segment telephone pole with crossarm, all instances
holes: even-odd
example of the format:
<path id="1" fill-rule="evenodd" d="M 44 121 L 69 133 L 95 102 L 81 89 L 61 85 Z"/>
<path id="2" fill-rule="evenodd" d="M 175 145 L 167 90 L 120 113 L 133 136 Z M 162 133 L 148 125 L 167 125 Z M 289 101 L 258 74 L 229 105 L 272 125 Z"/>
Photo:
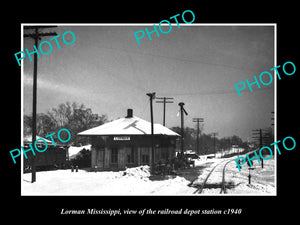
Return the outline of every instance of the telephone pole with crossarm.
<path id="1" fill-rule="evenodd" d="M 200 128 L 199 126 L 200 122 L 204 122 L 204 119 L 202 118 L 193 118 L 193 122 L 197 122 L 197 138 L 196 142 L 197 140 L 196 145 L 196 153 L 199 154 L 199 138 Z"/>
<path id="2" fill-rule="evenodd" d="M 156 103 L 163 103 L 163 126 L 165 126 L 165 122 L 166 108 L 166 103 L 175 103 L 172 101 L 170 101 L 174 99 L 175 98 L 167 97 L 157 97 L 155 98 L 160 100 L 156 101 Z"/>
<path id="3" fill-rule="evenodd" d="M 35 143 L 36 139 L 36 120 L 37 92 L 37 53 L 32 53 L 30 54 L 34 54 L 34 60 L 33 81 L 33 96 L 32 115 L 32 143 Z M 24 34 L 24 37 L 29 37 L 34 39 L 35 43 L 35 45 L 36 49 L 38 45 L 38 41 L 41 40 L 41 37 L 48 36 L 54 36 L 58 34 L 56 32 L 40 33 L 40 29 L 51 28 L 58 27 L 56 26 L 24 26 L 24 30 L 34 30 L 34 33 L 26 34 Z M 34 157 L 32 157 L 31 162 L 31 172 L 32 174 L 31 179 L 31 183 L 34 183 L 36 180 L 36 170 Z"/>

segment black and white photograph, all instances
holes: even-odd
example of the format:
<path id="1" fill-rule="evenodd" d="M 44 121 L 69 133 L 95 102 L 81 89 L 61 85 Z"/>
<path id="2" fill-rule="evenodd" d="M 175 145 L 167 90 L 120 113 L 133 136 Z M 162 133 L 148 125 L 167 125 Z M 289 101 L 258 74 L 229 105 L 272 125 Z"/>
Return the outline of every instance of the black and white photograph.
<path id="1" fill-rule="evenodd" d="M 123 224 L 138 219 L 144 224 L 152 219 L 157 223 L 205 223 L 214 224 L 214 219 L 223 223 L 255 222 L 259 224 L 279 219 L 292 220 L 297 214 L 298 208 L 292 204 L 299 196 L 297 189 L 298 166 L 297 137 L 297 41 L 296 6 L 290 3 L 270 4 L 266 5 L 246 2 L 221 4 L 217 3 L 187 7 L 175 2 L 165 7 L 153 3 L 123 6 L 114 2 L 113 8 L 99 2 L 65 3 L 46 3 L 25 2 L 6 8 L 2 38 L 3 44 L 2 109 L 3 119 L 2 176 L 4 219 L 21 218 L 23 223 L 39 224 L 44 221 L 52 224 L 65 223 L 113 223 L 119 218 Z"/>
<path id="2" fill-rule="evenodd" d="M 276 154 L 273 147 L 258 153 L 259 149 L 274 142 L 275 89 L 273 79 L 275 71 L 269 71 L 275 66 L 276 24 L 166 24 L 159 26 L 163 31 L 172 30 L 167 34 L 162 33 L 156 24 L 123 25 L 113 24 L 63 24 L 51 24 L 43 27 L 43 24 L 23 24 L 23 48 L 30 53 L 23 60 L 23 147 L 28 150 L 22 158 L 22 195 L 276 195 Z M 32 118 L 34 60 L 30 60 L 34 54 L 35 32 L 41 35 L 38 43 L 40 54 L 37 59 L 36 139 L 45 138 L 36 142 L 39 149 L 45 150 L 34 155 L 27 144 L 32 142 Z M 70 138 L 67 143 L 60 142 L 58 136 L 68 133 L 58 131 L 63 128 L 68 129 Z M 135 36 L 135 32 L 145 33 L 145 37 L 138 40 Z M 268 71 L 271 75 L 258 76 L 264 71 Z M 41 36 L 47 33 L 53 36 Z M 258 155 L 255 159 L 255 149 Z M 247 159 L 247 153 L 252 160 Z M 240 86 L 235 84 L 241 82 Z"/>

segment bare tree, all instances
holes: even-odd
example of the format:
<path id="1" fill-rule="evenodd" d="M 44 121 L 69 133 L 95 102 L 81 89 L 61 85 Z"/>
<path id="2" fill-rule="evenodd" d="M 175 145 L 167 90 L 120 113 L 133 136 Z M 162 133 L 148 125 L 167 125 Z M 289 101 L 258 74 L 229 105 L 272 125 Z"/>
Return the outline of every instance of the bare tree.
<path id="1" fill-rule="evenodd" d="M 41 113 L 37 115 L 37 135 L 44 136 L 53 132 L 58 132 L 60 129 L 65 128 L 69 130 L 71 134 L 71 139 L 69 143 L 73 142 L 76 144 L 81 141 L 85 142 L 86 140 L 81 139 L 76 134 L 82 131 L 102 124 L 107 122 L 107 115 L 102 115 L 94 114 L 91 108 L 87 108 L 82 104 L 66 102 L 66 103 L 59 104 L 57 108 L 53 108 L 45 114 Z M 31 133 L 31 125 L 32 117 L 24 114 L 24 134 L 27 135 Z M 68 135 L 62 133 L 62 140 L 64 135 Z"/>

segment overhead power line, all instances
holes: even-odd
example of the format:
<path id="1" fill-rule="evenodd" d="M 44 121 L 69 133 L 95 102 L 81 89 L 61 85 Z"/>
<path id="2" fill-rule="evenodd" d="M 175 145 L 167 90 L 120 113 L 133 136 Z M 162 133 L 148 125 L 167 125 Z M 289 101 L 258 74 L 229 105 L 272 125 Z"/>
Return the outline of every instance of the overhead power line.
<path id="1" fill-rule="evenodd" d="M 160 94 L 166 95 L 183 96 L 203 95 L 217 95 L 222 94 L 220 95 L 229 94 L 237 94 L 237 91 L 235 90 L 214 90 L 216 91 L 200 92 L 190 92 L 178 93 L 170 92 L 162 93 Z M 260 91 L 267 91 L 274 90 L 272 86 L 267 86 L 269 87 L 260 88 L 255 90 L 255 92 Z M 247 91 L 249 92 L 245 92 L 245 94 L 253 93 L 249 91 Z"/>
<path id="2" fill-rule="evenodd" d="M 186 58 L 181 56 L 181 57 L 172 56 L 168 56 L 157 54 L 150 53 L 140 52 L 124 49 L 119 49 L 104 47 L 100 47 L 98 48 L 104 49 L 121 52 L 130 53 L 135 54 L 148 56 L 155 57 L 165 58 L 167 59 L 180 61 L 187 62 L 204 64 L 214 66 L 223 67 L 227 68 L 246 72 L 257 73 L 261 73 L 261 71 L 249 70 L 250 69 L 241 68 L 229 65 L 202 61 L 195 59 Z"/>

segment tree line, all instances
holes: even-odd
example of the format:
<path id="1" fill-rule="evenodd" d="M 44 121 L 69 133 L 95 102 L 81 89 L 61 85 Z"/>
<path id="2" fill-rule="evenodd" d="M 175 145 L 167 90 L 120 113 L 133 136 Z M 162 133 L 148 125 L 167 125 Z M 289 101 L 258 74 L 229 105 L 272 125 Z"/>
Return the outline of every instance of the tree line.
<path id="1" fill-rule="evenodd" d="M 235 135 L 229 137 L 217 138 L 219 137 L 214 137 L 210 134 L 207 134 L 203 132 L 200 132 L 199 137 L 199 142 L 198 152 L 196 152 L 197 147 L 197 129 L 192 128 L 188 127 L 184 127 L 184 142 L 185 150 L 194 150 L 197 154 L 201 155 L 212 154 L 216 152 L 222 151 L 229 150 L 234 146 L 238 146 L 240 148 L 248 149 L 248 143 L 243 141 L 241 138 Z M 181 128 L 179 127 L 172 127 L 171 129 L 175 132 L 179 134 L 181 134 Z"/>
<path id="2" fill-rule="evenodd" d="M 108 117 L 104 114 L 100 115 L 96 113 L 93 113 L 91 108 L 87 108 L 84 104 L 66 102 L 66 103 L 59 104 L 57 108 L 53 108 L 46 113 L 37 113 L 37 135 L 43 137 L 50 133 L 57 132 L 62 128 L 67 128 L 71 134 L 71 139 L 68 143 L 75 146 L 88 144 L 88 138 L 77 136 L 77 133 L 103 124 L 108 122 Z M 228 137 L 220 138 L 204 133 L 201 128 L 199 138 L 199 150 L 197 153 L 201 155 L 214 153 L 215 152 L 229 150 L 233 146 L 237 146 L 246 150 L 249 148 L 249 143 L 242 140 L 239 136 L 235 135 Z M 184 129 L 184 140 L 185 150 L 192 150 L 196 151 L 197 139 L 197 129 L 186 127 Z M 24 136 L 31 135 L 32 119 L 32 115 L 24 115 L 24 124 L 23 128 Z M 273 142 L 273 138 L 272 129 L 268 128 L 269 139 L 264 138 L 264 144 L 267 145 Z M 181 134 L 181 129 L 179 126 L 170 128 L 176 133 Z"/>
<path id="3" fill-rule="evenodd" d="M 75 102 L 71 103 L 67 102 L 65 103 L 59 104 L 57 108 L 53 108 L 46 113 L 37 113 L 37 123 L 36 127 L 37 131 L 37 135 L 43 137 L 53 132 L 58 132 L 61 128 L 65 128 L 69 130 L 71 134 L 71 139 L 68 143 L 71 145 L 87 144 L 87 139 L 75 135 L 80 132 L 103 124 L 108 121 L 107 115 L 100 115 L 96 113 L 93 113 L 91 108 L 87 108 L 84 104 L 79 104 Z M 26 115 L 24 114 L 23 118 L 24 124 L 23 128 L 24 136 L 31 135 L 32 133 L 32 115 Z"/>

